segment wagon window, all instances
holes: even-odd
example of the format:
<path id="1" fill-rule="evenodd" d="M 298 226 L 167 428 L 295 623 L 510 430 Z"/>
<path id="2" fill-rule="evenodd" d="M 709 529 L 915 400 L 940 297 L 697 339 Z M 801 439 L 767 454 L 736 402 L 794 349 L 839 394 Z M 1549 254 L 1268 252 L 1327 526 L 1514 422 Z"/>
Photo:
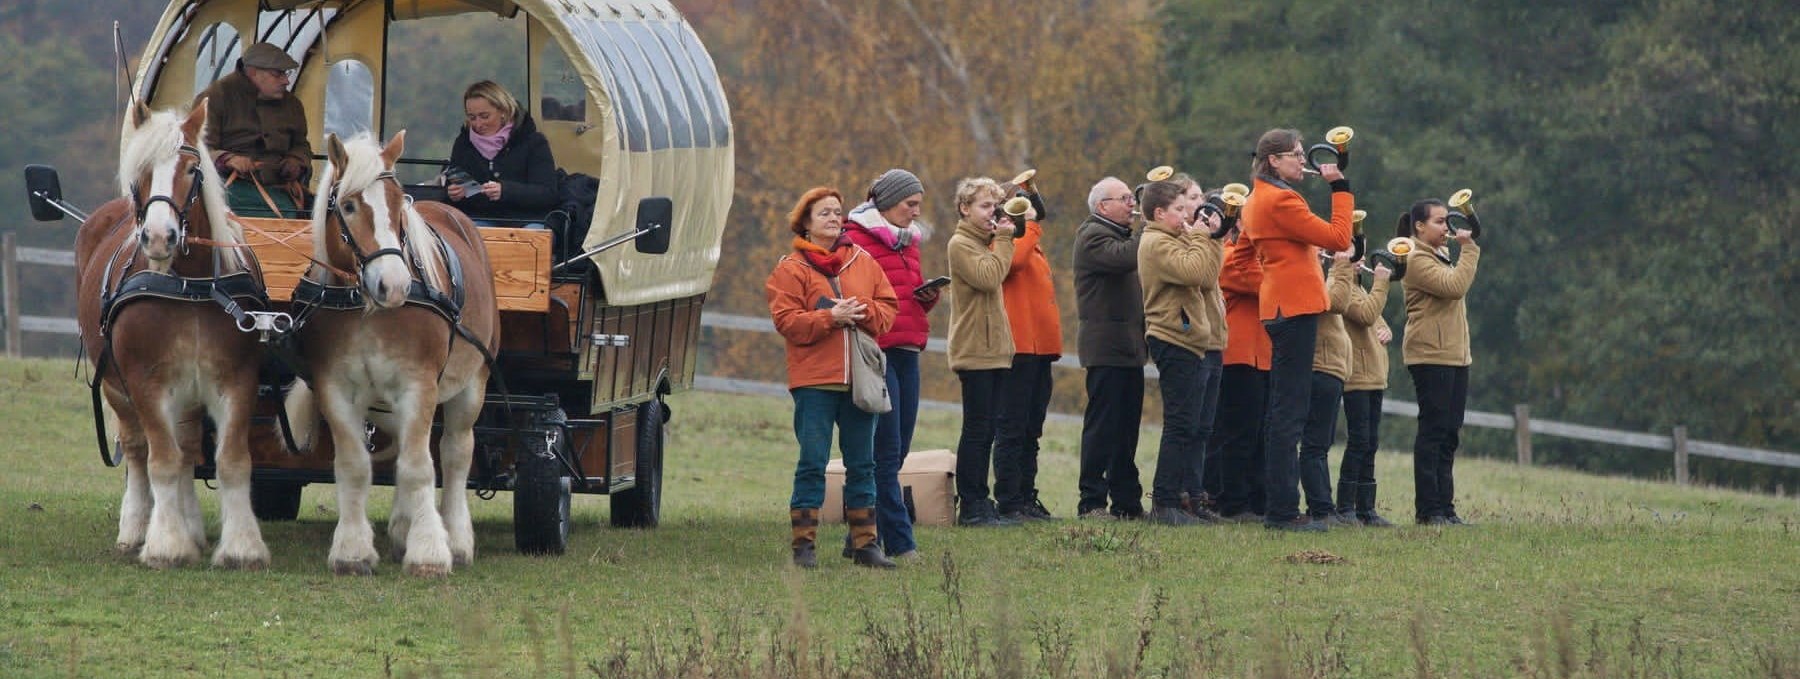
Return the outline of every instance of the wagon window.
<path id="1" fill-rule="evenodd" d="M 622 146 L 630 151 L 644 151 L 649 149 L 648 135 L 634 88 L 620 85 L 620 77 L 628 74 L 623 65 L 616 65 L 611 55 L 599 46 L 610 39 L 600 33 L 599 22 L 570 18 L 571 32 L 581 45 L 583 53 L 592 56 L 605 83 L 608 97 L 616 109 L 613 119 L 619 130 L 619 139 Z"/>
<path id="2" fill-rule="evenodd" d="M 684 28 L 676 31 L 684 51 L 695 67 L 700 81 L 699 88 L 704 96 L 712 118 L 712 146 L 723 147 L 730 143 L 730 120 L 726 112 L 723 95 L 723 89 L 710 56 L 699 42 L 692 30 Z"/>
<path id="3" fill-rule="evenodd" d="M 214 81 L 231 72 L 241 51 L 241 47 L 236 29 L 228 23 L 220 22 L 207 27 L 200 35 L 194 74 L 194 90 L 196 94 L 204 90 Z"/>
<path id="4" fill-rule="evenodd" d="M 335 63 L 330 68 L 325 100 L 324 131 L 343 137 L 350 137 L 362 132 L 373 132 L 373 105 L 374 83 L 371 71 L 363 62 L 346 58 Z"/>
<path id="5" fill-rule="evenodd" d="M 708 147 L 714 145 L 708 110 L 702 102 L 703 96 L 699 91 L 704 88 L 704 83 L 689 55 L 685 52 L 678 36 L 682 26 L 673 22 L 657 22 L 654 27 L 662 49 L 673 63 L 679 78 L 679 90 L 684 99 L 693 129 L 692 147 Z"/>
<path id="6" fill-rule="evenodd" d="M 599 42 L 619 81 L 620 89 L 634 89 L 648 132 L 650 151 L 670 148 L 669 130 L 666 122 L 661 97 L 655 93 L 654 76 L 641 51 L 631 46 L 632 40 L 623 27 L 611 22 L 602 22 Z"/>
<path id="7" fill-rule="evenodd" d="M 561 49 L 553 42 L 547 42 L 539 52 L 539 79 L 541 92 L 540 107 L 540 117 L 547 121 L 585 122 L 586 118 L 586 87 L 581 77 Z"/>
<path id="8" fill-rule="evenodd" d="M 659 94 L 664 105 L 670 130 L 670 146 L 677 148 L 694 148 L 693 131 L 689 118 L 687 104 L 682 94 L 682 83 L 674 65 L 649 23 L 631 22 L 623 24 L 632 37 L 632 41 L 650 66 L 652 76 L 644 85 Z"/>

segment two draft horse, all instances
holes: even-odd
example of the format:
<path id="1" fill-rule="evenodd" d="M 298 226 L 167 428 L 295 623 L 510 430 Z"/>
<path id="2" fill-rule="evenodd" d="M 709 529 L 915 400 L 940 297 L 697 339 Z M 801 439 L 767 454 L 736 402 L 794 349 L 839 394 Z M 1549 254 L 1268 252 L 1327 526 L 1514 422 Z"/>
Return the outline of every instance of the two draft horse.
<path id="1" fill-rule="evenodd" d="M 328 560 L 334 574 L 370 575 L 379 560 L 365 507 L 371 481 L 371 456 L 364 445 L 366 421 L 394 439 L 396 492 L 387 532 L 394 552 L 411 576 L 441 577 L 473 559 L 474 541 L 466 490 L 474 446 L 473 427 L 484 403 L 491 351 L 499 345 L 499 320 L 488 254 L 473 223 L 459 211 L 440 203 L 411 203 L 393 174 L 405 140 L 403 131 L 382 147 L 364 135 L 345 141 L 328 136 L 328 162 L 319 178 L 313 213 L 314 265 L 295 290 L 292 310 L 299 352 L 311 376 L 290 391 L 287 406 L 297 441 L 307 442 L 320 415 L 330 427 L 339 518 Z M 442 431 L 438 444 L 442 476 L 442 509 L 433 500 L 434 468 L 431 450 L 433 414 L 442 405 Z"/>

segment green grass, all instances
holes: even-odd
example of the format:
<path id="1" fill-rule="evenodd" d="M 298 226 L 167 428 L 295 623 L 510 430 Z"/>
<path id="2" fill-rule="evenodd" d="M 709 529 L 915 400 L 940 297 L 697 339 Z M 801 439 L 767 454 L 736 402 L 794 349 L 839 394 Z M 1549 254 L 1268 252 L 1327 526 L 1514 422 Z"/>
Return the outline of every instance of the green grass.
<path id="1" fill-rule="evenodd" d="M 111 552 L 122 475 L 97 461 L 85 392 L 69 361 L 0 361 L 0 676 L 543 676 L 742 676 L 1089 676 L 1794 676 L 1800 669 L 1800 503 L 1787 499 L 1534 469 L 1475 459 L 1459 462 L 1459 505 L 1478 528 L 1342 530 L 1319 536 L 1271 534 L 1256 526 L 1181 529 L 1069 521 L 1009 530 L 919 529 L 925 561 L 888 574 L 854 569 L 827 547 L 815 573 L 786 567 L 786 503 L 792 471 L 791 403 L 779 399 L 689 393 L 673 396 L 663 527 L 650 532 L 607 529 L 605 497 L 576 496 L 577 525 L 568 555 L 552 558 L 522 557 L 511 550 L 509 494 L 476 504 L 477 561 L 443 581 L 413 581 L 385 561 L 374 578 L 333 578 L 325 565 L 336 503 L 331 486 L 308 487 L 299 522 L 263 524 L 274 564 L 263 573 L 226 572 L 203 567 L 155 573 Z M 1041 482 L 1052 512 L 1073 513 L 1078 431 L 1054 423 L 1045 430 Z M 1411 503 L 1409 457 L 1383 453 L 1378 464 L 1386 515 L 1405 518 Z M 949 447 L 956 435 L 956 417 L 925 412 L 916 448 Z M 1290 562 L 1309 550 L 1343 558 L 1343 563 Z M 1147 435 L 1138 455 L 1148 480 L 1156 441 Z M 385 520 L 387 492 L 380 488 L 373 519 Z M 843 528 L 827 526 L 821 543 L 835 545 Z M 216 539 L 216 502 L 202 493 Z"/>

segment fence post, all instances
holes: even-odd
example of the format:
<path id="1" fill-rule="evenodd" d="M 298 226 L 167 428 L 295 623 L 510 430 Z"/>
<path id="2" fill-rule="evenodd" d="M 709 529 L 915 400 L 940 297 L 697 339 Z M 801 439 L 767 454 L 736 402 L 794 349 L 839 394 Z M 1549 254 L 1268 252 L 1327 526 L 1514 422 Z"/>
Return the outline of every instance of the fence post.
<path id="1" fill-rule="evenodd" d="M 1532 448 L 1528 404 L 1516 404 L 1514 415 L 1515 422 L 1514 424 L 1518 463 L 1523 466 L 1530 466 L 1532 462 Z"/>
<path id="2" fill-rule="evenodd" d="M 21 312 L 19 308 L 18 287 L 18 264 L 17 249 L 14 233 L 9 230 L 0 235 L 0 266 L 4 266 L 3 280 L 0 284 L 4 286 L 2 305 L 4 318 L 7 357 L 16 357 L 21 355 L 21 331 L 19 325 Z"/>
<path id="3" fill-rule="evenodd" d="M 1689 482 L 1688 451 L 1687 431 L 1685 426 L 1676 426 L 1672 433 L 1674 457 L 1675 482 L 1680 486 L 1686 486 Z"/>

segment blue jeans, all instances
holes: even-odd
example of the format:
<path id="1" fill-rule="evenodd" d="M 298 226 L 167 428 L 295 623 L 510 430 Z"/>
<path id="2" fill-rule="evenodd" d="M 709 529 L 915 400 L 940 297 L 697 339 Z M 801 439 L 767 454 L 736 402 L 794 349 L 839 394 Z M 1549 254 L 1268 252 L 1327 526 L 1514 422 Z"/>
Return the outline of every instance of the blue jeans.
<path id="1" fill-rule="evenodd" d="M 920 376 L 919 367 L 920 351 L 891 348 L 884 351 L 888 360 L 886 378 L 893 409 L 878 417 L 874 435 L 874 465 L 876 496 L 876 514 L 878 533 L 886 551 L 891 554 L 901 554 L 916 549 L 911 520 L 898 476 L 910 449 L 918 412 Z"/>
<path id="2" fill-rule="evenodd" d="M 825 493 L 825 473 L 831 451 L 831 437 L 835 426 L 839 433 L 839 443 L 846 469 L 844 496 L 845 507 L 851 509 L 872 507 L 875 499 L 873 445 L 876 416 L 856 407 L 849 392 L 805 387 L 790 390 L 795 403 L 794 430 L 800 449 L 790 504 L 791 509 L 818 509 L 823 504 Z"/>

